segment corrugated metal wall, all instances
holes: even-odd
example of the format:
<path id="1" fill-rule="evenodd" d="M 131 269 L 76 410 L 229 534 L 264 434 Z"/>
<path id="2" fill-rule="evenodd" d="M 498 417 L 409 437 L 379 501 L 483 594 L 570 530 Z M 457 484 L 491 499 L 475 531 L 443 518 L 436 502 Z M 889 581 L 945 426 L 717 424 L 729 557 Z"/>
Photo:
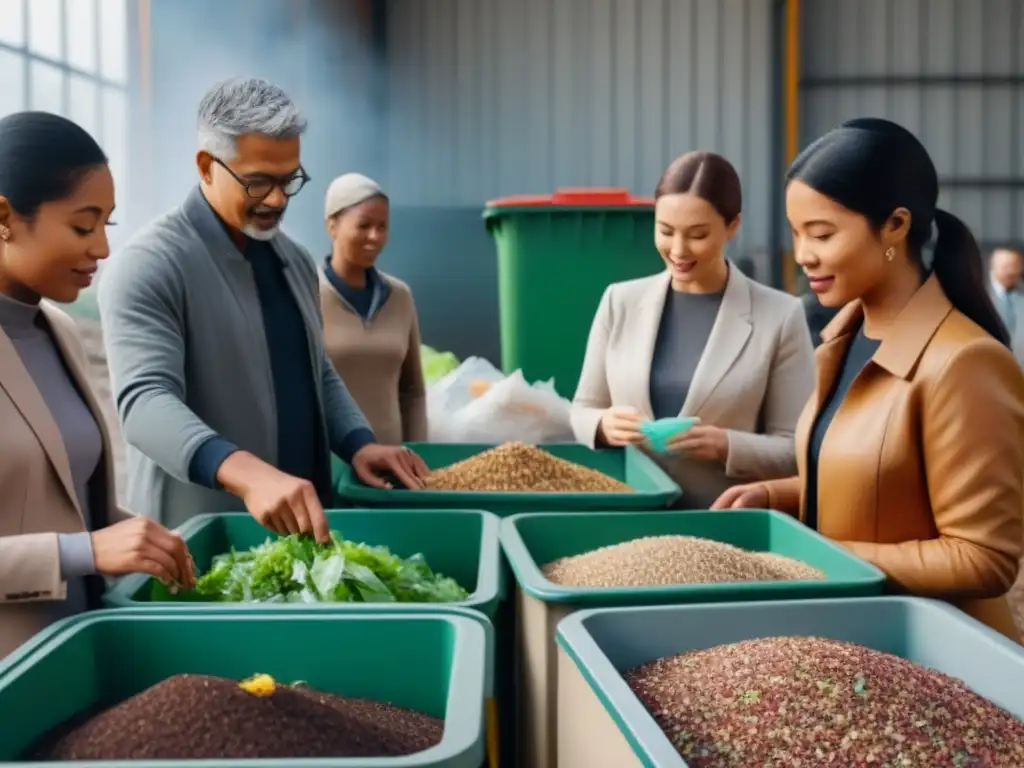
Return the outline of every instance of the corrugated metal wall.
<path id="1" fill-rule="evenodd" d="M 148 97 L 149 115 L 135 123 L 149 126 L 148 136 L 134 137 L 141 162 L 137 163 L 139 207 L 147 219 L 177 204 L 197 181 L 194 162 L 196 109 L 203 94 L 219 79 L 234 76 L 263 76 L 285 88 L 307 112 L 310 123 L 303 144 L 303 161 L 313 180 L 291 204 L 286 229 L 316 253 L 326 253 L 327 239 L 323 223 L 323 196 L 333 176 L 351 170 L 377 175 L 381 169 L 383 123 L 372 91 L 377 73 L 369 43 L 370 33 L 356 0 L 216 0 L 163 0 L 151 3 L 151 87 Z"/>
<path id="2" fill-rule="evenodd" d="M 770 200 L 779 185 L 773 177 L 772 0 L 396 0 L 389 4 L 388 55 L 390 71 L 389 183 L 398 205 L 478 207 L 489 198 L 513 193 L 548 192 L 559 186 L 619 186 L 649 196 L 667 162 L 687 149 L 709 149 L 730 157 L 742 174 L 747 205 L 737 249 L 741 254 L 771 245 Z"/>
<path id="3" fill-rule="evenodd" d="M 940 205 L 963 217 L 981 241 L 1024 240 L 1024 217 L 1021 213 L 1024 146 L 1024 111 L 1023 0 L 804 0 L 801 138 L 803 145 L 841 121 L 856 116 L 883 116 L 899 122 L 918 135 L 930 151 L 944 182 Z"/>

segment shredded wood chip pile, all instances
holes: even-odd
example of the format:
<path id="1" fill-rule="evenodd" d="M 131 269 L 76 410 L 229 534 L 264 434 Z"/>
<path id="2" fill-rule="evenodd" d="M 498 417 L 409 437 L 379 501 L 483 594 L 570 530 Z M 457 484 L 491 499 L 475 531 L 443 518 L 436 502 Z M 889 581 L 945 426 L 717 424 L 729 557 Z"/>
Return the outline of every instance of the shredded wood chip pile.
<path id="1" fill-rule="evenodd" d="M 450 491 L 529 492 L 575 493 L 582 492 L 625 493 L 634 492 L 633 488 L 600 472 L 557 457 L 538 447 L 516 442 L 503 444 L 464 460 L 432 472 L 427 482 L 427 489 Z"/>
<path id="2" fill-rule="evenodd" d="M 723 542 L 683 535 L 665 535 L 639 538 L 577 555 L 556 560 L 543 566 L 542 571 L 548 580 L 560 585 L 583 587 L 634 587 L 687 584 L 825 579 L 824 573 L 802 562 L 772 553 L 750 552 Z"/>

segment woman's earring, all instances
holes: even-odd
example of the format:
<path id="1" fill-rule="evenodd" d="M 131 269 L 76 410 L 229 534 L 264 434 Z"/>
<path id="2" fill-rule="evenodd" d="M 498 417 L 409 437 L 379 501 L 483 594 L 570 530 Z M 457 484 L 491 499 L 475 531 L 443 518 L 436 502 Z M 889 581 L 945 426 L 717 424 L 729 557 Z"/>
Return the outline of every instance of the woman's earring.
<path id="1" fill-rule="evenodd" d="M 892 262 L 895 257 L 895 252 L 894 247 L 890 246 L 885 252 L 885 257 L 888 262 Z"/>
<path id="2" fill-rule="evenodd" d="M 0 227 L 0 238 L 5 242 L 9 240 L 10 236 L 10 230 L 6 227 Z"/>

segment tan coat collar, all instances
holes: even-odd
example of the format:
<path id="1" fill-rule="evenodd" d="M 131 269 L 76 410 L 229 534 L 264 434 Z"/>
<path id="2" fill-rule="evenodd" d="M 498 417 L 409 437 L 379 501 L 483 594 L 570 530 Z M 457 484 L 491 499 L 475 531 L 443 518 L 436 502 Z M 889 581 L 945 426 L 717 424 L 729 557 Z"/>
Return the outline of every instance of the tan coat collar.
<path id="1" fill-rule="evenodd" d="M 905 379 L 909 377 L 935 332 L 953 308 L 936 276 L 931 275 L 916 292 L 888 331 L 872 360 L 893 375 Z M 823 345 L 819 350 L 819 355 L 826 356 L 845 349 L 849 336 L 859 325 L 863 317 L 862 303 L 857 300 L 844 307 L 822 332 Z"/>
<path id="2" fill-rule="evenodd" d="M 36 385 L 9 337 L 0 328 L 0 387 L 6 392 L 40 441 L 75 509 L 82 516 L 82 511 L 74 485 L 69 460 L 60 430 Z M 61 318 L 55 316 L 56 311 L 44 301 L 41 305 L 41 309 L 69 371 L 93 412 L 98 413 L 98 404 L 93 396 L 87 377 L 71 347 L 77 342 L 69 337 Z M 105 449 L 109 449 L 109 436 L 99 418 Z"/>

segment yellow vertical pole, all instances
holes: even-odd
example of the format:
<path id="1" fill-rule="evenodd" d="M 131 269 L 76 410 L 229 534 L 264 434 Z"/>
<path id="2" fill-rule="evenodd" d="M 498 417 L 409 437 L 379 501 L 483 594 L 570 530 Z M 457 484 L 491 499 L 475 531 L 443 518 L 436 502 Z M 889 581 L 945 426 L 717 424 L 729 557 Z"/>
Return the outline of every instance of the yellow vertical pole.
<path id="1" fill-rule="evenodd" d="M 785 109 L 785 146 L 787 167 L 795 158 L 799 150 L 799 91 L 800 69 L 800 32 L 801 10 L 800 0 L 786 0 L 784 89 Z M 792 293 L 796 293 L 798 289 L 796 267 L 792 252 L 787 252 L 784 257 L 783 272 L 785 288 Z"/>

